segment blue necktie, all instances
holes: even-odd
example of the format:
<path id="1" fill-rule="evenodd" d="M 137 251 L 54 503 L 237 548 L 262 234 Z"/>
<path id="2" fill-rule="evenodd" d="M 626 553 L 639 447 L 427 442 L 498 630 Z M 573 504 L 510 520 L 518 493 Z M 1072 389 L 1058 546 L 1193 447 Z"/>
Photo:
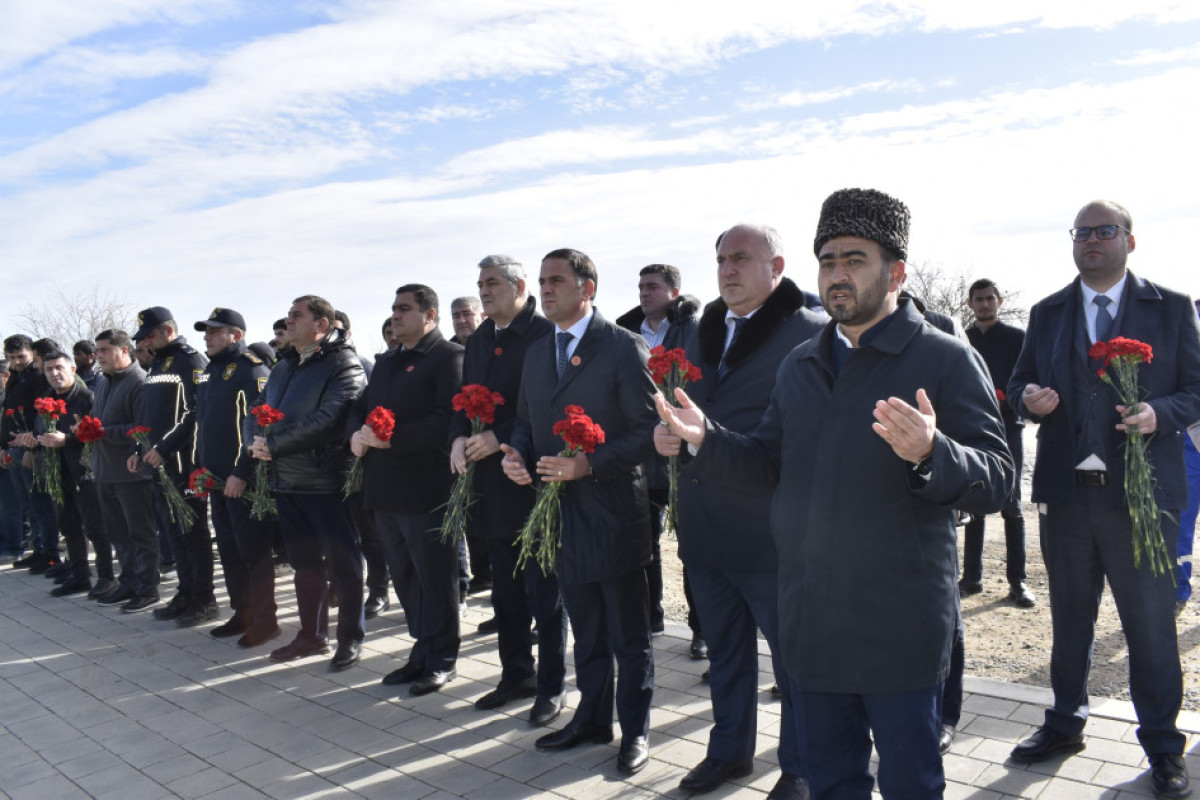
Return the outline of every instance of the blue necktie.
<path id="1" fill-rule="evenodd" d="M 1096 336 L 1095 341 L 1108 341 L 1113 322 L 1113 319 L 1106 307 L 1113 301 L 1104 294 L 1099 294 L 1092 299 L 1097 308 L 1095 322 L 1095 332 Z"/>
<path id="2" fill-rule="evenodd" d="M 737 340 L 744 325 L 747 321 L 746 317 L 731 317 L 734 324 L 734 331 L 720 363 L 718 371 L 718 379 L 721 380 L 725 377 L 729 370 L 726 360 L 729 352 Z"/>
<path id="3" fill-rule="evenodd" d="M 559 332 L 557 335 L 557 369 L 558 377 L 561 379 L 567 365 L 567 352 L 570 341 L 574 338 L 573 334 L 566 332 Z"/>

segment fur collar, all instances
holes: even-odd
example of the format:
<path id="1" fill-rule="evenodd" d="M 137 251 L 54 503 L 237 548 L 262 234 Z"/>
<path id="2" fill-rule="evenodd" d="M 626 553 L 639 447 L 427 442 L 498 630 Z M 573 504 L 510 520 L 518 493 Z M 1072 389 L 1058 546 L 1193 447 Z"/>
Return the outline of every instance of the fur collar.
<path id="1" fill-rule="evenodd" d="M 804 293 L 789 279 L 785 277 L 767 299 L 758 311 L 745 325 L 726 358 L 726 364 L 732 367 L 748 358 L 795 312 L 806 305 Z M 717 299 L 707 306 L 699 322 L 699 343 L 701 358 L 705 364 L 716 365 L 720 362 L 724 349 L 727 330 L 725 319 L 728 308 L 723 299 Z"/>

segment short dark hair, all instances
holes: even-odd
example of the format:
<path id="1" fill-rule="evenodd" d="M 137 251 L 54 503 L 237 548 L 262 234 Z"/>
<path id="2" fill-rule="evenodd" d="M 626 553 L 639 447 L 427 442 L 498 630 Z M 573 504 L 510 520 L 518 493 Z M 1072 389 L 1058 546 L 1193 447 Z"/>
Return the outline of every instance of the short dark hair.
<path id="1" fill-rule="evenodd" d="M 681 288 L 681 277 L 680 270 L 672 265 L 662 264 L 651 264 L 642 268 L 639 273 L 639 276 L 644 276 L 650 274 L 657 274 L 662 275 L 664 282 L 672 289 L 677 290 Z"/>
<path id="2" fill-rule="evenodd" d="M 426 312 L 432 308 L 435 312 L 435 319 L 439 310 L 439 300 L 435 291 L 428 286 L 422 284 L 412 283 L 400 286 L 396 291 L 397 295 L 404 293 L 411 293 L 416 301 L 418 308 L 421 312 Z"/>
<path id="3" fill-rule="evenodd" d="M 35 353 L 40 357 L 44 359 L 49 353 L 60 352 L 64 349 L 56 340 L 46 337 L 33 342 L 32 347 Z"/>
<path id="4" fill-rule="evenodd" d="M 986 278 L 982 278 L 975 281 L 970 285 L 968 295 L 968 301 L 973 300 L 974 296 L 977 291 L 984 291 L 988 289 L 993 289 L 998 298 L 1002 297 L 1002 293 L 994 281 Z"/>
<path id="5" fill-rule="evenodd" d="M 64 359 L 74 363 L 73 357 L 59 350 L 52 350 L 43 355 L 42 358 L 43 365 L 47 362 L 60 359 Z"/>
<path id="6" fill-rule="evenodd" d="M 340 310 L 335 310 L 335 317 L 336 321 L 340 322 L 347 333 L 349 333 L 351 329 L 350 319 L 346 313 Z"/>
<path id="7" fill-rule="evenodd" d="M 14 352 L 28 349 L 32 350 L 32 340 L 29 336 L 22 334 L 14 334 L 4 339 L 3 345 L 5 352 Z"/>
<path id="8" fill-rule="evenodd" d="M 388 330 L 392 327 L 393 323 L 393 319 L 389 316 L 383 323 L 381 330 L 381 334 L 386 338 Z"/>
<path id="9" fill-rule="evenodd" d="M 325 318 L 332 326 L 336 318 L 336 311 L 329 301 L 319 296 L 313 295 L 304 295 L 293 300 L 293 304 L 298 303 L 304 303 L 315 320 Z"/>
<path id="10" fill-rule="evenodd" d="M 557 259 L 566 260 L 576 276 L 578 285 L 582 285 L 583 281 L 590 280 L 598 288 L 598 274 L 594 262 L 585 254 L 580 251 L 569 248 L 560 248 L 552 251 L 544 256 L 542 260 Z"/>
<path id="11" fill-rule="evenodd" d="M 112 346 L 120 348 L 131 348 L 131 340 L 128 333 L 123 330 L 117 329 L 107 329 L 96 335 L 95 340 L 97 343 L 103 340 L 109 342 Z"/>
<path id="12" fill-rule="evenodd" d="M 272 328 L 273 332 L 275 330 L 282 329 L 286 330 L 286 317 L 278 320 L 273 324 Z"/>
<path id="13" fill-rule="evenodd" d="M 73 346 L 73 352 L 77 353 L 81 352 L 90 355 L 95 355 L 95 344 L 90 340 L 84 339 L 76 342 Z"/>

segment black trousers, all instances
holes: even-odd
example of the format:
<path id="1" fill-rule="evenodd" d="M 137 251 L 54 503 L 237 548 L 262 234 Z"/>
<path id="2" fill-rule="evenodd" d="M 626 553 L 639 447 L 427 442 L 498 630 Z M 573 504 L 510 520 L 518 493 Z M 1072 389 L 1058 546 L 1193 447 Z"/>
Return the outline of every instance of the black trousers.
<path id="1" fill-rule="evenodd" d="M 106 482 L 97 484 L 105 526 L 121 567 L 119 582 L 122 589 L 131 590 L 141 596 L 157 595 L 159 580 L 159 554 L 154 516 L 154 498 L 157 491 L 150 480 L 136 480 L 122 483 Z"/>
<path id="2" fill-rule="evenodd" d="M 277 608 L 274 596 L 274 571 L 271 547 L 270 528 L 264 521 L 252 520 L 246 500 L 226 498 L 222 493 L 211 493 L 212 520 L 227 590 L 233 610 L 243 619 L 246 628 L 273 630 L 277 623 Z"/>
<path id="3" fill-rule="evenodd" d="M 614 656 L 617 668 L 615 704 L 623 739 L 647 735 L 654 680 L 653 650 L 650 638 L 650 615 L 648 591 L 644 570 L 639 569 L 625 575 L 602 581 L 560 586 L 574 635 L 575 678 L 582 697 L 572 722 L 582 725 L 611 726 L 614 700 Z"/>
<path id="4" fill-rule="evenodd" d="M 1023 428 L 1015 425 L 1006 426 L 1006 439 L 1015 464 L 1017 480 L 1012 493 L 1001 511 L 1006 541 L 1006 576 L 1010 585 L 1026 581 L 1026 531 L 1021 500 L 1021 476 L 1023 465 Z M 982 565 L 984 538 L 985 516 L 974 515 L 965 527 L 964 535 L 962 576 L 964 581 L 975 583 L 982 581 Z"/>
<path id="5" fill-rule="evenodd" d="M 110 580 L 114 577 L 112 548 L 104 528 L 98 495 L 95 483 L 89 480 L 76 485 L 69 480 L 63 480 L 64 504 L 60 517 L 60 527 L 66 542 L 68 555 L 74 576 L 82 578 L 90 578 L 88 555 L 89 540 L 95 553 L 96 570 L 98 578 Z"/>
<path id="6" fill-rule="evenodd" d="M 565 681 L 566 621 L 557 576 L 553 573 L 547 576 L 531 561 L 520 573 L 514 575 L 519 548 L 511 541 L 491 538 L 488 542 L 493 578 L 491 599 L 498 627 L 498 647 L 502 668 L 501 683 L 512 685 L 527 681 L 536 674 L 538 696 L 546 699 L 563 693 Z M 539 639 L 536 672 L 532 646 L 531 623 L 536 619 Z"/>

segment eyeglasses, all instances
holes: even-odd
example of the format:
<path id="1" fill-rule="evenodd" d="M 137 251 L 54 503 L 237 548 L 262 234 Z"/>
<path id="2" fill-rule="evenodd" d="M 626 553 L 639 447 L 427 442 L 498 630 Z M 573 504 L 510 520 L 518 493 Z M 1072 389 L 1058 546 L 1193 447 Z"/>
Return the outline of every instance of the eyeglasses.
<path id="1" fill-rule="evenodd" d="M 1069 230 L 1069 234 L 1074 242 L 1080 243 L 1088 241 L 1094 232 L 1099 240 L 1109 240 L 1113 239 L 1118 235 L 1118 231 L 1123 231 L 1127 234 L 1132 233 L 1128 229 L 1122 226 L 1113 224 L 1109 224 L 1092 227 L 1077 227 Z"/>

